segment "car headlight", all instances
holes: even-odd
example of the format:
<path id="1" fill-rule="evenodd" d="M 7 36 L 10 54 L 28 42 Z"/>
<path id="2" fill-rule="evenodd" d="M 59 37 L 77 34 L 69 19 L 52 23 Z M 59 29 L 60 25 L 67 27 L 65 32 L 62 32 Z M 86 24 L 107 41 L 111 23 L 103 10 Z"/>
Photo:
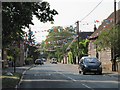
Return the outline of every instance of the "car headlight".
<path id="1" fill-rule="evenodd" d="M 102 68 L 102 65 L 101 64 L 98 66 Z"/>
<path id="2" fill-rule="evenodd" d="M 87 67 L 89 66 L 85 65 L 83 66 Z"/>

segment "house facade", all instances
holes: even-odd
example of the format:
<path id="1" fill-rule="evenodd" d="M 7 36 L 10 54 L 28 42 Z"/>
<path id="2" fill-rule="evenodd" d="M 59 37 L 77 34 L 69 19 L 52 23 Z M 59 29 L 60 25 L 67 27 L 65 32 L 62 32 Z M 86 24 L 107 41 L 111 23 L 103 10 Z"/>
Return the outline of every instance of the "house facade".
<path id="1" fill-rule="evenodd" d="M 112 71 L 110 70 L 112 70 L 111 66 L 112 68 L 111 55 L 111 49 L 104 50 L 100 51 L 97 51 L 97 45 L 94 44 L 96 39 L 89 39 L 90 41 L 88 47 L 88 55 L 93 57 L 97 57 L 102 63 L 103 69 L 108 70 Z"/>
<path id="2" fill-rule="evenodd" d="M 111 48 L 104 49 L 100 51 L 97 50 L 98 47 L 95 43 L 95 42 L 101 33 L 102 32 L 107 29 L 107 30 L 111 30 L 113 28 L 114 24 L 114 13 L 112 13 L 108 18 L 104 20 L 100 26 L 99 25 L 98 29 L 94 30 L 94 33 L 88 38 L 90 41 L 88 47 L 88 54 L 91 56 L 97 57 L 102 63 L 103 69 L 108 70 L 110 70 L 111 72 L 112 68 L 112 60 L 111 62 L 112 58 Z M 117 13 L 117 19 L 116 17 L 117 21 L 116 19 L 117 24 L 119 24 L 119 20 L 120 21 L 118 17 L 120 16 L 120 14 L 119 16 L 120 10 L 118 10 Z"/>

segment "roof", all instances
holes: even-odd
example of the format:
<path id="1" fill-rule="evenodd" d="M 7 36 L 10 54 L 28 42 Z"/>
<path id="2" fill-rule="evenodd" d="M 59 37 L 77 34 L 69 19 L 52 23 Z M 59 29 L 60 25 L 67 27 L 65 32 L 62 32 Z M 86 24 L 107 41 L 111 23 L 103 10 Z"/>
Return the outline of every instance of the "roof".
<path id="1" fill-rule="evenodd" d="M 89 37 L 89 35 L 90 37 L 93 32 L 80 32 L 79 35 L 81 38 L 81 39 L 85 39 Z"/>
<path id="2" fill-rule="evenodd" d="M 106 19 L 105 19 L 95 32 L 87 39 L 91 39 L 89 40 L 94 39 L 95 39 L 100 35 L 101 31 L 105 30 L 106 29 L 112 29 L 112 28 L 114 24 L 114 12 Z M 119 19 L 120 15 L 120 8 L 116 13 L 116 23 L 119 24 L 120 24 L 120 17 Z M 109 20 L 109 23 L 108 23 L 105 21 Z"/>

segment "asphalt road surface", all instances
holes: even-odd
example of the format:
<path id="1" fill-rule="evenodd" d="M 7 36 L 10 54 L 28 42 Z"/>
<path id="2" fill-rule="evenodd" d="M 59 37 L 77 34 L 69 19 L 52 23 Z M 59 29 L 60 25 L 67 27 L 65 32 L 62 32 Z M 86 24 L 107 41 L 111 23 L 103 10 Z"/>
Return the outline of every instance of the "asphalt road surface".
<path id="1" fill-rule="evenodd" d="M 108 89 L 113 88 L 118 88 L 118 78 L 114 77 L 111 77 L 107 75 L 97 75 L 91 74 L 83 75 L 78 73 L 78 69 L 77 66 L 73 65 L 63 64 L 54 64 L 46 63 L 43 65 L 36 65 L 32 68 L 26 72 L 24 74 L 19 86 L 17 87 L 20 88 L 86 88 L 90 90 L 94 90 L 96 88 L 104 88 Z"/>

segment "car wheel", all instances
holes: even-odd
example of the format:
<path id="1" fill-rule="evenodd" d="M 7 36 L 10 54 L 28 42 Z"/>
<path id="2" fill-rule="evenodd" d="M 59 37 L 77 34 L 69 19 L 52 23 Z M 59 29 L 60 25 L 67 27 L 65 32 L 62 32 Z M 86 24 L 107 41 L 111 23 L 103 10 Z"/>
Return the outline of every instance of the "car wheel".
<path id="1" fill-rule="evenodd" d="M 102 72 L 99 72 L 99 75 L 102 75 Z"/>
<path id="2" fill-rule="evenodd" d="M 79 74 L 81 74 L 81 71 L 79 71 Z"/>
<path id="3" fill-rule="evenodd" d="M 83 75 L 87 74 L 85 73 L 87 72 L 83 71 Z"/>

